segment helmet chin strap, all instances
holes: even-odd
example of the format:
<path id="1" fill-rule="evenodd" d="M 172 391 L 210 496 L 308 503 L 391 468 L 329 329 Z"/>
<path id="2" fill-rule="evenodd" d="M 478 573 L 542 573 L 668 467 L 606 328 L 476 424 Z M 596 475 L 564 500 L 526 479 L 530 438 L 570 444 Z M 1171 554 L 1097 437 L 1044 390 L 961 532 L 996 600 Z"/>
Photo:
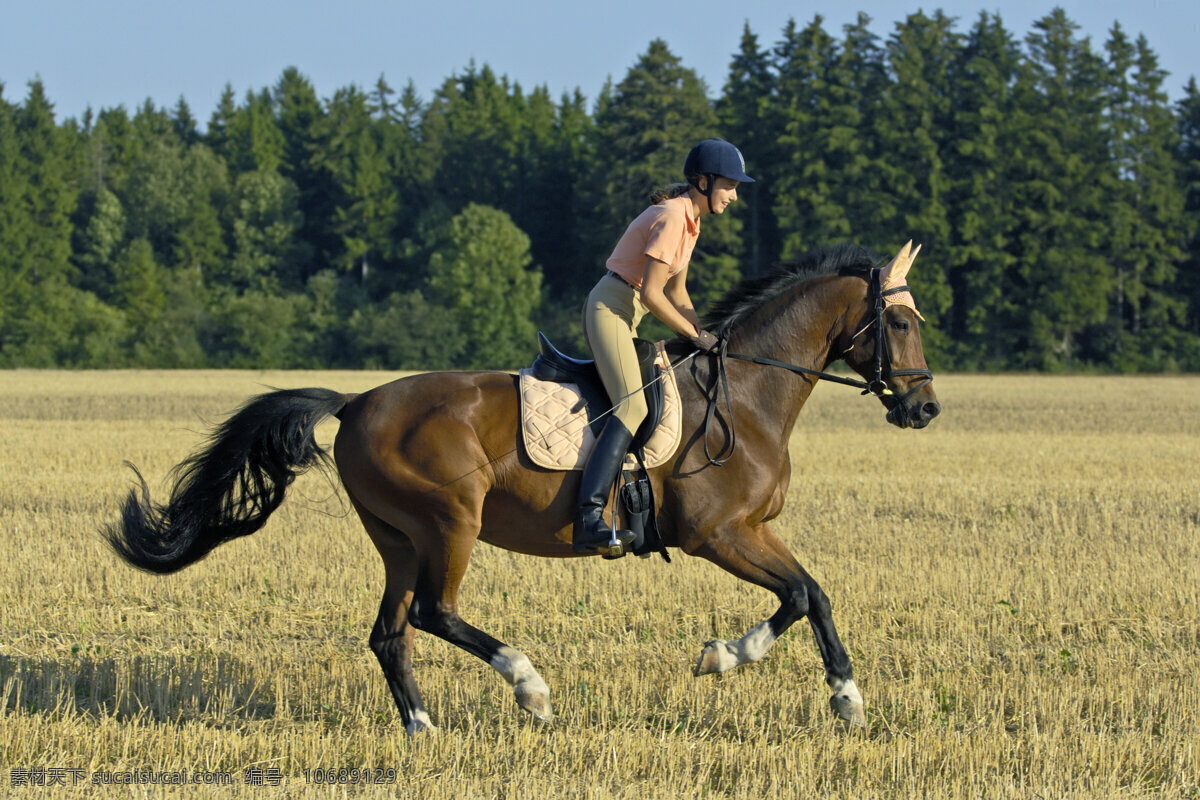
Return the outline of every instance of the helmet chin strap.
<path id="1" fill-rule="evenodd" d="M 697 185 L 697 190 L 707 198 L 708 209 L 710 213 L 715 213 L 712 200 L 712 194 L 716 178 L 715 174 L 709 173 L 704 176 L 707 180 L 707 185 L 706 189 L 702 189 Z"/>
<path id="2" fill-rule="evenodd" d="M 716 175 L 709 173 L 706 175 L 697 175 L 695 184 L 691 185 L 696 187 L 696 191 L 701 193 L 704 197 L 708 198 L 708 213 L 717 213 L 713 209 L 713 185 L 716 181 Z M 700 178 L 708 178 L 708 186 L 705 188 L 700 188 Z"/>

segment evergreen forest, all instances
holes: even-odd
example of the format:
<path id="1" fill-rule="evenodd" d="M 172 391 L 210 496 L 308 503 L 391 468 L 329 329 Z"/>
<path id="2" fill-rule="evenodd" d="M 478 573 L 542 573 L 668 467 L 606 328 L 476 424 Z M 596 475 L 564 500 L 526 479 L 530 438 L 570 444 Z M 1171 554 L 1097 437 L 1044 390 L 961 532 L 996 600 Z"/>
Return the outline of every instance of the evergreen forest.
<path id="1" fill-rule="evenodd" d="M 230 85 L 204 122 L 182 98 L 172 107 L 106 108 L 58 121 L 45 85 L 34 79 L 19 98 L 0 83 L 0 367 L 512 369 L 532 360 L 538 328 L 582 356 L 578 308 L 616 241 L 654 189 L 679 180 L 685 153 L 699 139 L 718 135 L 739 145 L 755 178 L 726 215 L 705 217 L 688 284 L 701 314 L 736 281 L 764 273 L 815 246 L 852 240 L 888 256 L 910 238 L 924 246 L 909 282 L 927 322 L 922 331 L 930 364 L 942 370 L 1200 371 L 1200 94 L 1193 76 L 1172 103 L 1151 44 L 1114 24 L 1104 42 L 1093 42 L 1058 8 L 1020 37 L 989 12 L 965 23 L 940 13 L 908 15 L 884 38 L 871 33 L 867 16 L 832 33 L 819 16 L 762 40 L 747 23 L 722 87 L 709 87 L 659 39 L 595 98 L 524 88 L 485 65 L 470 64 L 425 98 L 411 84 L 397 90 L 382 76 L 369 88 L 352 85 L 320 98 L 300 67 L 285 67 L 274 85 L 237 96 Z"/>

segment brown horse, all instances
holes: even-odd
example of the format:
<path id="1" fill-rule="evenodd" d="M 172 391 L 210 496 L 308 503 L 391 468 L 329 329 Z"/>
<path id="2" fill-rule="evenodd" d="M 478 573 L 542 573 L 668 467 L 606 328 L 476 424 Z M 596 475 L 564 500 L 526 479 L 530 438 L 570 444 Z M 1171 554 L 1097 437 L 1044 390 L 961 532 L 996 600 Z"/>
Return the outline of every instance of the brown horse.
<path id="1" fill-rule="evenodd" d="M 548 687 L 525 655 L 462 620 L 456 598 L 476 540 L 536 557 L 569 557 L 579 473 L 547 471 L 533 465 L 518 443 L 518 399 L 514 376 L 500 371 L 417 374 L 354 396 L 325 389 L 279 390 L 253 399 L 214 432 L 208 445 L 181 464 L 168 504 L 151 504 L 145 482 L 126 499 L 121 521 L 105 531 L 114 548 L 129 564 L 166 574 L 195 562 L 218 545 L 260 529 L 298 473 L 329 458 L 313 439 L 313 427 L 329 414 L 341 420 L 334 447 L 336 470 L 386 568 L 386 586 L 370 641 L 409 733 L 433 729 L 410 668 L 415 630 L 431 633 L 487 661 L 514 687 L 517 704 L 542 721 L 552 719 Z M 833 711 L 853 725 L 865 724 L 864 707 L 825 595 L 768 525 L 783 507 L 790 478 L 788 443 L 798 413 L 821 373 L 840 358 L 867 380 L 854 383 L 880 396 L 891 424 L 921 429 L 940 412 L 922 350 L 916 312 L 902 279 L 912 261 L 907 248 L 881 270 L 875 255 L 859 247 L 843 246 L 813 253 L 785 271 L 739 284 L 715 307 L 708 326 L 725 338 L 731 360 L 690 352 L 684 341 L 668 348 L 680 360 L 684 442 L 669 463 L 650 471 L 663 541 L 776 594 L 779 611 L 737 640 L 708 642 L 693 670 L 697 675 L 720 672 L 761 659 L 779 636 L 798 619 L 808 616 L 824 665 Z M 712 443 L 725 458 L 720 462 L 707 454 Z M 716 414 L 705 413 L 719 399 Z"/>

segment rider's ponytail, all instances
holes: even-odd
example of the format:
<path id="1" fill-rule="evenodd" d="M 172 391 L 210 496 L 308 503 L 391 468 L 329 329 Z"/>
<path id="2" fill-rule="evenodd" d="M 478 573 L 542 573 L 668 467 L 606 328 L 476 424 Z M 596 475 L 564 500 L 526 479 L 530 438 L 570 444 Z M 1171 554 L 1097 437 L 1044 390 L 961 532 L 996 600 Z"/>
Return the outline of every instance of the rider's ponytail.
<path id="1" fill-rule="evenodd" d="M 680 182 L 672 184 L 654 191 L 650 195 L 650 200 L 651 204 L 656 204 L 685 195 L 689 192 L 691 186 L 687 183 Z"/>

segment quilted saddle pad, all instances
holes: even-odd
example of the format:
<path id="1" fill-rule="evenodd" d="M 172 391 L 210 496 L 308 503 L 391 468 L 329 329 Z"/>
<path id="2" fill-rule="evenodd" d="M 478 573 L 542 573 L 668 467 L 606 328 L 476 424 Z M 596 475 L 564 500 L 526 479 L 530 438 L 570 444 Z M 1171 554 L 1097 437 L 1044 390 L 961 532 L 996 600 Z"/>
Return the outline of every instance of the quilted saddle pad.
<path id="1" fill-rule="evenodd" d="M 596 438 L 589 427 L 583 397 L 575 384 L 544 381 L 533 378 L 529 368 L 518 371 L 522 443 L 531 460 L 540 467 L 555 470 L 582 470 Z M 662 465 L 671 457 L 679 445 L 681 437 L 681 406 L 677 384 L 662 342 L 656 344 L 658 352 L 656 362 L 662 369 L 663 411 L 660 422 L 643 449 L 647 469 Z M 630 455 L 626 458 L 625 469 L 633 469 L 637 461 Z"/>

